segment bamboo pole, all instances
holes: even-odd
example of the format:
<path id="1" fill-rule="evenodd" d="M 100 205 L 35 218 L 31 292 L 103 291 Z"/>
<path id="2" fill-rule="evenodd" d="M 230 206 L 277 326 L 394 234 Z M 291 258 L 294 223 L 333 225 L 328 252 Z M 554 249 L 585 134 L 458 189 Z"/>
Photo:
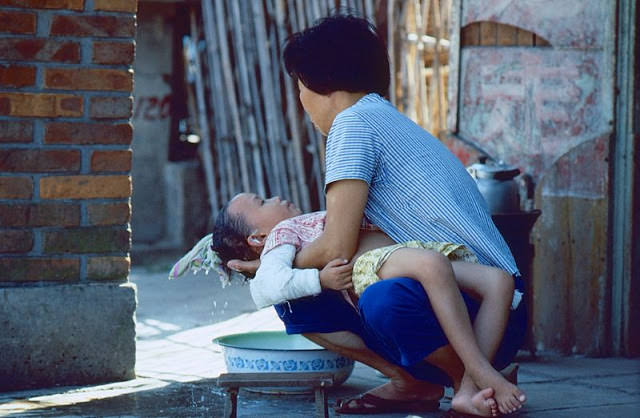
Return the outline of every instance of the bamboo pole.
<path id="1" fill-rule="evenodd" d="M 215 129 L 215 144 L 210 137 L 209 155 L 217 164 L 202 162 L 213 170 L 213 186 L 219 185 L 213 196 L 225 199 L 242 187 L 246 190 L 246 182 L 236 174 L 244 164 L 249 185 L 261 194 L 276 194 L 293 197 L 305 211 L 324 206 L 323 180 L 324 176 L 324 138 L 301 111 L 292 79 L 282 74 L 279 56 L 281 45 L 290 30 L 297 33 L 338 7 L 361 13 L 373 22 L 378 8 L 387 14 L 387 36 L 390 59 L 390 101 L 401 110 L 413 114 L 423 125 L 436 134 L 443 128 L 442 119 L 446 111 L 446 103 L 443 99 L 448 67 L 444 66 L 439 52 L 446 53 L 446 46 L 441 45 L 443 31 L 448 27 L 446 17 L 447 1 L 431 4 L 431 0 L 389 0 L 385 3 L 375 0 L 241 0 L 234 1 L 205 0 L 202 4 L 205 36 L 207 43 L 206 65 L 201 64 L 201 77 L 205 77 L 201 90 L 208 102 L 197 106 L 197 118 L 200 131 L 204 131 L 202 110 L 208 111 Z M 427 67 L 425 43 L 433 44 L 429 30 L 436 31 L 434 61 Z M 407 40 L 407 24 L 415 24 L 415 39 Z M 317 191 L 318 206 L 311 196 L 314 187 Z M 242 21 L 245 16 L 252 16 L 252 25 Z"/>
<path id="2" fill-rule="evenodd" d="M 198 109 L 198 120 L 201 142 L 199 148 L 204 167 L 206 185 L 213 217 L 217 214 L 218 206 L 217 192 L 213 170 L 214 167 L 211 152 L 210 130 L 206 110 L 206 105 L 204 95 L 204 87 L 201 72 L 201 66 L 199 53 L 197 47 L 198 32 L 196 24 L 195 10 L 191 9 L 190 14 L 190 33 L 191 37 L 190 42 L 190 56 L 192 64 L 190 68 L 193 72 L 195 84 L 196 101 Z"/>
<path id="3" fill-rule="evenodd" d="M 302 4 L 304 4 L 304 8 L 306 20 L 306 24 L 305 27 L 309 27 L 313 25 L 314 21 L 315 21 L 312 8 L 308 0 L 307 0 Z"/>
<path id="4" fill-rule="evenodd" d="M 323 11 L 324 11 L 323 16 L 327 16 L 331 14 L 335 11 L 336 7 L 336 5 L 335 0 L 327 0 L 324 2 L 324 6 Z"/>
<path id="5" fill-rule="evenodd" d="M 364 11 L 365 9 L 364 15 L 370 22 L 375 24 L 375 10 L 373 5 L 372 0 L 365 0 L 364 7 Z"/>
<path id="6" fill-rule="evenodd" d="M 434 11 L 433 15 L 434 29 L 434 34 L 436 39 L 433 65 L 434 71 L 434 75 L 436 82 L 436 91 L 438 114 L 437 112 L 438 117 L 436 125 L 433 129 L 435 130 L 434 135 L 439 136 L 444 124 L 444 116 L 442 111 L 444 107 L 443 100 L 443 92 L 441 87 L 440 64 L 440 41 L 442 37 L 441 28 L 440 0 L 434 0 Z"/>
<path id="7" fill-rule="evenodd" d="M 295 8 L 297 17 L 298 25 L 298 31 L 305 29 L 308 26 L 306 22 L 305 11 L 303 0 L 296 0 Z"/>
<path id="8" fill-rule="evenodd" d="M 424 33 L 423 24 L 423 11 L 420 0 L 413 0 L 413 11 L 412 15 L 414 19 L 415 28 L 415 32 L 417 35 L 417 41 L 415 45 L 415 54 L 414 68 L 416 80 L 417 96 L 415 105 L 416 117 L 420 125 L 425 126 L 427 122 L 424 107 L 425 104 L 422 99 L 426 88 L 426 81 L 424 77 L 424 44 L 422 40 L 422 37 Z"/>
<path id="9" fill-rule="evenodd" d="M 262 167 L 262 160 L 258 140 L 255 116 L 254 115 L 254 104 L 252 101 L 249 82 L 249 69 L 247 65 L 247 50 L 244 43 L 244 39 L 240 17 L 239 1 L 231 1 L 232 26 L 234 37 L 235 53 L 238 63 L 238 72 L 241 109 L 240 110 L 243 114 L 242 120 L 244 120 L 247 126 L 249 140 L 251 147 L 252 158 L 254 166 L 254 173 L 256 185 L 256 192 L 263 197 L 267 197 Z"/>
<path id="10" fill-rule="evenodd" d="M 387 0 L 387 45 L 389 56 L 390 74 L 389 101 L 396 107 L 396 80 L 397 76 L 395 66 L 396 68 L 395 43 L 394 37 L 395 29 L 394 31 L 395 25 L 394 15 L 395 9 L 395 0 Z"/>
<path id="11" fill-rule="evenodd" d="M 287 159 L 284 165 L 287 174 L 284 182 L 286 193 L 284 197 L 295 202 L 300 202 L 300 195 L 298 191 L 298 186 L 295 166 L 289 160 L 289 150 L 291 142 L 288 138 L 287 133 L 286 124 L 283 111 L 284 107 L 282 100 L 281 94 L 274 94 L 273 98 L 279 111 L 275 112 L 275 130 L 277 133 L 277 142 L 281 148 Z M 282 92 L 282 87 L 280 81 L 280 60 L 278 56 L 277 46 L 277 26 L 272 24 L 269 28 L 269 39 L 271 58 L 270 56 L 271 72 L 272 77 L 271 79 L 274 91 L 278 93 Z M 268 10 L 270 14 L 273 10 Z"/>
<path id="12" fill-rule="evenodd" d="M 287 0 L 287 11 L 288 19 L 291 29 L 292 33 L 298 32 L 300 27 L 299 22 L 296 5 L 295 6 L 294 0 Z"/>
<path id="13" fill-rule="evenodd" d="M 400 4 L 398 22 L 400 22 L 400 26 L 398 29 L 398 36 L 400 48 L 399 55 L 400 53 L 400 72 L 402 84 L 401 85 L 401 96 L 400 94 L 401 101 L 397 105 L 402 111 L 406 112 L 408 108 L 408 104 L 407 100 L 408 94 L 408 76 L 407 61 L 405 58 L 407 54 L 407 42 L 405 41 L 407 34 L 405 27 L 408 0 L 400 0 Z"/>
<path id="14" fill-rule="evenodd" d="M 415 1 L 411 0 L 407 2 L 408 15 L 404 21 L 407 28 L 403 37 L 402 37 L 404 45 L 407 47 L 407 53 L 403 54 L 407 72 L 407 84 L 408 88 L 406 100 L 407 105 L 404 110 L 408 117 L 417 122 L 416 102 L 417 102 L 416 86 L 417 82 L 416 65 L 416 56 L 417 44 L 408 42 L 408 33 L 415 32 L 415 16 L 414 9 Z"/>
<path id="15" fill-rule="evenodd" d="M 255 35 L 257 47 L 259 68 L 260 69 L 262 98 L 265 104 L 266 122 L 272 167 L 275 173 L 276 179 L 274 183 L 276 187 L 271 194 L 283 195 L 285 191 L 282 180 L 285 176 L 281 166 L 283 159 L 279 149 L 278 149 L 276 121 L 274 97 L 275 93 L 270 79 L 269 68 L 269 59 L 266 51 L 269 47 L 267 39 L 262 2 L 252 1 L 253 18 L 255 29 Z"/>
<path id="16" fill-rule="evenodd" d="M 319 0 L 312 0 L 313 22 L 317 21 L 320 17 L 324 16 L 323 15 L 320 7 Z"/>
<path id="17" fill-rule="evenodd" d="M 226 94 L 229 101 L 229 105 L 236 144 L 237 148 L 243 191 L 250 191 L 250 187 L 247 162 L 242 131 L 239 122 L 238 109 L 232 70 L 229 56 L 228 43 L 225 31 L 225 20 L 223 0 L 215 0 L 215 8 L 216 28 L 218 32 L 218 39 L 220 47 L 223 77 L 225 82 Z M 213 22 L 213 12 L 211 2 L 204 0 L 202 4 L 204 14 L 208 15 L 211 23 Z M 208 27 L 212 30 L 211 25 L 205 25 Z"/>
<path id="18" fill-rule="evenodd" d="M 226 164 L 226 160 L 220 160 L 222 143 L 229 134 L 228 125 L 227 107 L 223 95 L 213 95 L 209 94 L 209 104 L 214 115 L 215 129 L 216 136 L 215 141 L 212 145 L 220 145 L 215 147 L 218 155 L 218 168 L 220 183 L 219 195 L 224 202 L 229 199 L 233 190 L 235 189 L 235 180 L 230 166 Z M 207 48 L 208 78 L 211 91 L 223 91 L 223 83 L 218 69 L 221 68 L 218 43 L 215 31 L 207 31 L 205 27 L 205 37 Z M 203 13 L 203 21 L 211 17 Z M 226 178 L 230 180 L 227 181 L 221 181 Z"/>
<path id="19" fill-rule="evenodd" d="M 422 4 L 420 16 L 420 30 L 418 34 L 418 41 L 421 42 L 422 47 L 422 51 L 420 59 L 420 77 L 421 81 L 420 86 L 420 106 L 424 116 L 423 119 L 423 126 L 428 129 L 433 120 L 430 112 L 432 107 L 429 102 L 428 97 L 426 73 L 425 58 L 427 47 L 424 40 L 428 31 L 428 18 L 431 10 L 430 6 L 432 0 L 422 0 Z"/>
<path id="20" fill-rule="evenodd" d="M 295 97 L 292 80 L 288 75 L 284 75 L 284 84 L 286 96 L 286 107 L 291 133 L 291 141 L 293 148 L 294 161 L 297 175 L 300 183 L 300 201 L 301 209 L 305 212 L 311 211 L 311 207 L 306 179 L 304 166 L 303 143 L 303 139 L 300 134 L 299 119 L 297 112 L 297 97 Z M 276 6 L 276 20 L 278 28 L 280 44 L 284 41 L 286 35 L 285 31 L 284 0 L 278 0 Z"/>
<path id="21" fill-rule="evenodd" d="M 258 144 L 262 155 L 266 157 L 262 159 L 265 175 L 266 185 L 269 191 L 269 195 L 275 194 L 274 190 L 278 189 L 276 185 L 279 181 L 276 177 L 277 175 L 272 164 L 269 148 L 269 140 L 266 127 L 265 116 L 263 110 L 264 100 L 261 96 L 255 71 L 257 66 L 257 48 L 255 36 L 253 30 L 253 25 L 243 25 L 243 29 L 247 39 L 248 61 L 248 68 L 252 70 L 249 76 L 250 91 L 252 102 L 256 104 L 253 109 L 255 114 L 255 118 L 257 130 Z M 247 15 L 251 13 L 251 5 L 243 1 L 242 5 L 246 8 L 243 15 Z"/>
<path id="22" fill-rule="evenodd" d="M 324 151 L 324 144 L 318 139 L 318 135 L 307 115 L 303 115 L 304 126 L 306 132 L 307 144 L 305 148 L 307 152 L 311 155 L 311 164 L 312 180 L 315 180 L 319 207 L 322 211 L 325 207 L 323 183 Z M 304 12 L 302 0 L 288 0 L 289 8 L 292 16 L 297 17 L 298 21 L 292 21 L 292 31 L 297 32 L 304 29 L 306 25 L 304 18 Z"/>

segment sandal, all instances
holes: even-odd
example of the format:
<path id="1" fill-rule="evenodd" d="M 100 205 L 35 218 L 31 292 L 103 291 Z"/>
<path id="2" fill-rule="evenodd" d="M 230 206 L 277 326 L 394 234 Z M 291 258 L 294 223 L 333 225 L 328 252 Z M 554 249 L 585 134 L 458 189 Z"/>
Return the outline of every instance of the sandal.
<path id="1" fill-rule="evenodd" d="M 439 409 L 439 400 L 398 400 L 386 399 L 367 393 L 345 400 L 338 400 L 336 408 L 334 409 L 336 413 L 345 414 L 371 414 L 394 413 L 432 412 Z"/>

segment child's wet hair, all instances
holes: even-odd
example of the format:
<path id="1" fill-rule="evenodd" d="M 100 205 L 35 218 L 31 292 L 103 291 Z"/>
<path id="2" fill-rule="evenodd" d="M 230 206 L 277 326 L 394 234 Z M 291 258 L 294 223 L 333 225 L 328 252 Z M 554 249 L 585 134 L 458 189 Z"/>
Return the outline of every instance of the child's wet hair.
<path id="1" fill-rule="evenodd" d="M 238 259 L 247 261 L 257 259 L 257 255 L 247 243 L 247 237 L 252 233 L 252 229 L 243 216 L 239 215 L 231 215 L 228 210 L 229 202 L 227 202 L 221 209 L 216 219 L 212 233 L 212 242 L 211 247 L 219 256 L 223 263 L 223 267 L 228 270 L 226 263 L 233 259 Z"/>

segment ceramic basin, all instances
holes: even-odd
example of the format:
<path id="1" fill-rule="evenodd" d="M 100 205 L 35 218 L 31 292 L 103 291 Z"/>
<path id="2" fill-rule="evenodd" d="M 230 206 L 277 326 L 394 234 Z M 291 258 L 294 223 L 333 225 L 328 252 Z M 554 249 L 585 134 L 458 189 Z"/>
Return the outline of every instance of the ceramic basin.
<path id="1" fill-rule="evenodd" d="M 288 335 L 283 331 L 261 331 L 221 336 L 212 341 L 222 347 L 228 372 L 232 373 L 287 372 L 325 372 L 334 374 L 334 386 L 341 384 L 349 377 L 353 370 L 354 361 L 324 348 L 308 340 L 301 335 Z"/>

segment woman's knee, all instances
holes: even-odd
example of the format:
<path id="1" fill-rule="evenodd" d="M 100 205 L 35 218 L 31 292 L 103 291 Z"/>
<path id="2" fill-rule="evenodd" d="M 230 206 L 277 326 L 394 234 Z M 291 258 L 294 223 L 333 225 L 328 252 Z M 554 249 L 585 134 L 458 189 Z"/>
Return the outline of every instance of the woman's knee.
<path id="1" fill-rule="evenodd" d="M 421 284 L 412 278 L 406 278 L 393 278 L 375 283 L 370 286 L 364 291 L 359 300 L 359 309 L 363 318 L 369 326 L 375 329 L 380 330 L 393 327 L 396 322 L 398 316 L 412 316 L 423 313 L 429 306 L 428 298 Z"/>

